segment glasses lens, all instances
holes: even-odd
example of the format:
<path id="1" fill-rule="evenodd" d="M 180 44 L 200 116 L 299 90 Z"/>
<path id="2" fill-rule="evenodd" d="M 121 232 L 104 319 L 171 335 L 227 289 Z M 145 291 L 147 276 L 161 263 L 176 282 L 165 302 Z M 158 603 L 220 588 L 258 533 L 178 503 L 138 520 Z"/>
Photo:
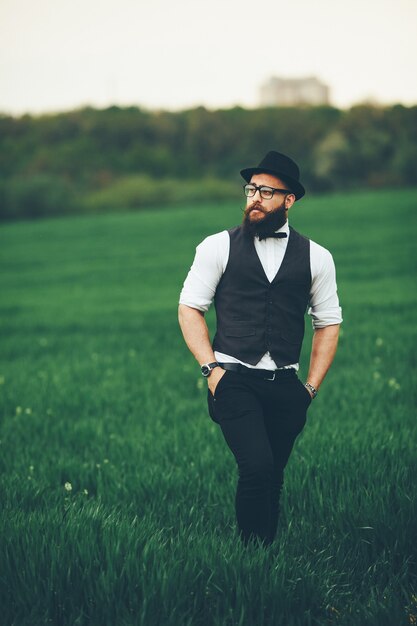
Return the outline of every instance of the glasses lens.
<path id="1" fill-rule="evenodd" d="M 253 185 L 252 185 L 249 184 L 244 186 L 244 191 L 246 196 L 249 197 L 253 197 L 256 192 L 256 187 Z"/>
<path id="2" fill-rule="evenodd" d="M 267 187 L 261 187 L 260 192 L 262 198 L 267 199 L 271 199 L 273 195 L 273 191 L 271 188 Z"/>

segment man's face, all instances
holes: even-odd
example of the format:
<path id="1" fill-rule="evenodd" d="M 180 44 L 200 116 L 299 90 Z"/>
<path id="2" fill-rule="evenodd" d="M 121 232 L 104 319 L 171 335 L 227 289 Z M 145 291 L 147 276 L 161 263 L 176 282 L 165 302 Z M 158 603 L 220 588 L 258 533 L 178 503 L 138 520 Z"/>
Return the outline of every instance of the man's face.
<path id="1" fill-rule="evenodd" d="M 285 196 L 284 194 L 276 192 L 271 199 L 265 199 L 260 196 L 259 190 L 257 190 L 255 196 L 249 197 L 246 198 L 246 206 L 245 213 L 249 218 L 251 222 L 263 220 L 265 215 L 280 209 L 282 207 Z M 264 185 L 269 187 L 285 189 L 288 188 L 284 182 L 278 178 L 272 175 L 264 173 L 253 175 L 250 182 L 258 186 Z"/>
<path id="2" fill-rule="evenodd" d="M 295 196 L 290 191 L 288 195 L 276 191 L 270 199 L 265 199 L 260 196 L 259 190 L 257 190 L 254 196 L 246 198 L 246 207 L 244 213 L 243 223 L 248 234 L 267 234 L 273 232 L 285 224 L 287 217 L 287 210 L 292 205 L 295 200 Z M 272 175 L 264 173 L 259 174 L 253 175 L 250 182 L 258 186 L 264 186 L 283 189 L 288 189 L 287 183 Z"/>

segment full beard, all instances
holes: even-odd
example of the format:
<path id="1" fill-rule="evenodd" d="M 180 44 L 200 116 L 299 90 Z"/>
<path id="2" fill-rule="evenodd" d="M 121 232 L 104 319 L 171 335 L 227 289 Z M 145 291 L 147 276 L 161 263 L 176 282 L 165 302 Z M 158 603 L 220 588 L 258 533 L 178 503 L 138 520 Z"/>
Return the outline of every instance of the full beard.
<path id="1" fill-rule="evenodd" d="M 264 212 L 261 206 L 256 202 L 245 209 L 244 215 L 242 223 L 243 231 L 246 235 L 252 237 L 256 235 L 262 238 L 268 237 L 284 225 L 287 219 L 287 213 L 284 202 L 277 208 L 270 212 Z M 249 215 L 252 209 L 256 208 L 264 213 L 264 217 L 258 220 L 251 221 Z"/>

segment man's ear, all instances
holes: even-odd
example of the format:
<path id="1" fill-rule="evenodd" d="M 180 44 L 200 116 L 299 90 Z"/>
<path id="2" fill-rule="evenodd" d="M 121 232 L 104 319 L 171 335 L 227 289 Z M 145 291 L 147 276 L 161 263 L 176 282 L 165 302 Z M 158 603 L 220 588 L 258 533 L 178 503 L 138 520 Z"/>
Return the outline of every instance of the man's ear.
<path id="1" fill-rule="evenodd" d="M 295 195 L 293 194 L 288 194 L 286 198 L 285 199 L 285 208 L 288 209 L 294 204 L 295 200 Z"/>

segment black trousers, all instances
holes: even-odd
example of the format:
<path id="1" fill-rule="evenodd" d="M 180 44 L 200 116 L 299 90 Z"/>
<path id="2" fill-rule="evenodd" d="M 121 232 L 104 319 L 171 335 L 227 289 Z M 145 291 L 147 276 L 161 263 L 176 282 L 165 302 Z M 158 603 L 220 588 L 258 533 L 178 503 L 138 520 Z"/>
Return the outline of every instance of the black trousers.
<path id="1" fill-rule="evenodd" d="M 227 370 L 217 385 L 214 396 L 208 389 L 208 407 L 211 418 L 219 424 L 226 442 L 235 458 L 238 470 L 238 478 L 235 502 L 236 517 L 240 539 L 246 544 L 251 541 L 265 545 L 271 544 L 277 533 L 280 497 L 284 478 L 284 469 L 287 463 L 296 438 L 305 425 L 307 410 L 311 402 L 310 394 L 299 379 L 294 369 L 288 369 L 279 373 L 274 381 L 255 378 L 239 373 Z"/>

